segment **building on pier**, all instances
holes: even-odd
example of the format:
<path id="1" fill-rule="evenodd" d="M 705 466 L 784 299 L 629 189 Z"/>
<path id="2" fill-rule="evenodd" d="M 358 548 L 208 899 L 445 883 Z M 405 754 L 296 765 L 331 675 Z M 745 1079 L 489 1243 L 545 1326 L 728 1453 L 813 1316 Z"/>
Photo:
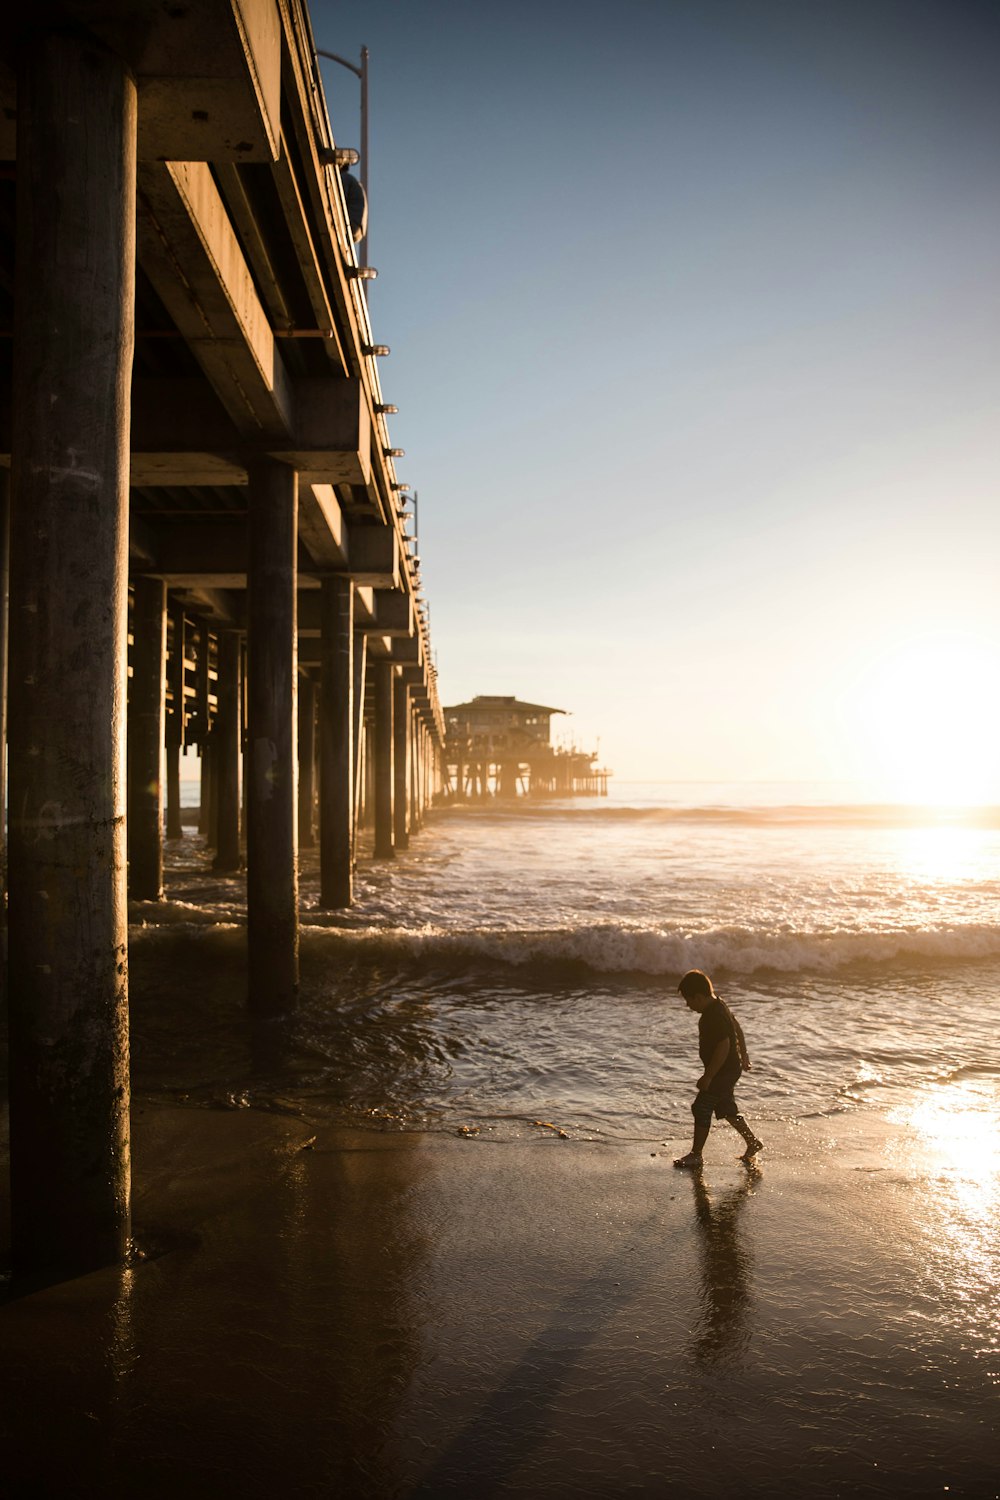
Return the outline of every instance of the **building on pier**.
<path id="1" fill-rule="evenodd" d="M 308 15 L 301 0 L 209 0 L 169 7 L 138 0 L 38 0 L 6 10 L 0 33 L 0 564 L 3 584 L 1 663 L 9 652 L 9 697 L 0 695 L 9 748 L 8 910 L 12 1220 L 15 1271 L 81 1271 L 123 1255 L 129 1236 L 127 897 L 161 899 L 164 832 L 179 833 L 179 755 L 195 744 L 203 761 L 202 825 L 221 870 L 247 869 L 249 1007 L 255 1017 L 282 1016 L 295 1002 L 298 979 L 298 845 L 318 841 L 323 906 L 348 906 L 360 825 L 386 859 L 407 842 L 444 784 L 444 727 L 417 562 L 411 551 L 379 365 L 366 295 Z"/>
<path id="2" fill-rule="evenodd" d="M 551 742 L 551 719 L 567 711 L 521 701 L 512 696 L 478 695 L 468 702 L 444 708 L 446 789 L 455 800 L 553 796 L 606 795 L 610 771 L 597 765 L 597 755 L 570 748 L 556 748 Z"/>

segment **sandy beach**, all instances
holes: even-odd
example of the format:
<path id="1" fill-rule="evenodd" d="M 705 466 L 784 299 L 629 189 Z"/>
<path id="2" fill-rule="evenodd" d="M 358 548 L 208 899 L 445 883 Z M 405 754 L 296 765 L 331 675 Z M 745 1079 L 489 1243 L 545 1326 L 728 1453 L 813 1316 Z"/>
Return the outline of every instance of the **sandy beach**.
<path id="1" fill-rule="evenodd" d="M 729 1137 L 716 1133 L 701 1180 L 671 1169 L 675 1141 L 627 1148 L 561 1139 L 545 1129 L 529 1143 L 322 1128 L 252 1110 L 190 1109 L 137 1104 L 135 1233 L 148 1258 L 127 1271 L 110 1270 L 8 1302 L 0 1312 L 1 1427 L 8 1494 L 65 1495 L 612 1496 L 616 1495 L 993 1496 L 999 1489 L 993 1428 L 999 1372 L 994 1224 L 977 1220 L 974 1186 L 948 1163 L 925 1155 L 914 1133 L 859 1114 L 776 1128 L 756 1173 L 736 1162 Z"/>

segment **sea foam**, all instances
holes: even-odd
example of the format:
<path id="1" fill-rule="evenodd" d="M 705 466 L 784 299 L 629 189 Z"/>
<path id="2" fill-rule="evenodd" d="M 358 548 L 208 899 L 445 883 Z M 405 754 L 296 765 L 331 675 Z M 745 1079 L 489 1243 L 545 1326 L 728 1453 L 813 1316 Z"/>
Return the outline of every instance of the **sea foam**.
<path id="1" fill-rule="evenodd" d="M 674 975 L 694 966 L 716 973 L 747 975 L 761 972 L 790 973 L 829 973 L 856 967 L 873 968 L 942 962 L 979 961 L 1000 956 L 1000 926 L 974 924 L 928 929 L 885 931 L 768 932 L 742 927 L 713 928 L 700 932 L 676 932 L 610 924 L 539 930 L 447 930 L 439 927 L 346 929 L 312 925 L 303 928 L 303 943 L 317 951 L 354 960 L 386 960 L 428 968 L 500 963 L 515 969 L 582 969 L 606 975 Z"/>

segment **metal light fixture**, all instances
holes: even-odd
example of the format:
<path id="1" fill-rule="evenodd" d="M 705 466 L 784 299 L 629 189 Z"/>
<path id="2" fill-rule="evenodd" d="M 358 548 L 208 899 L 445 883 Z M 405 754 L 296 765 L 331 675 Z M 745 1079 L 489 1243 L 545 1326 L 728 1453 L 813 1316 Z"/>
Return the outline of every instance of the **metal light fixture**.
<path id="1" fill-rule="evenodd" d="M 406 482 L 394 481 L 391 486 L 393 490 L 398 492 L 407 490 L 411 487 Z M 401 497 L 401 503 L 406 503 L 406 501 L 409 497 Z"/>
<path id="2" fill-rule="evenodd" d="M 389 355 L 391 351 L 389 346 L 382 344 L 363 344 L 362 351 L 365 355 L 383 357 Z"/>
<path id="3" fill-rule="evenodd" d="M 382 403 L 376 403 L 374 409 L 376 414 L 387 415 L 399 413 L 397 405 Z"/>
<path id="4" fill-rule="evenodd" d="M 401 458 L 405 456 L 405 450 L 401 448 L 384 448 L 383 453 L 386 458 Z"/>
<path id="5" fill-rule="evenodd" d="M 359 164 L 360 155 L 356 148 L 331 147 L 319 147 L 317 152 L 321 165 L 330 166 L 341 169 Z"/>
<path id="6" fill-rule="evenodd" d="M 368 281 L 377 279 L 378 273 L 376 268 L 369 266 L 359 266 L 351 265 L 347 267 L 346 272 L 348 279 Z"/>

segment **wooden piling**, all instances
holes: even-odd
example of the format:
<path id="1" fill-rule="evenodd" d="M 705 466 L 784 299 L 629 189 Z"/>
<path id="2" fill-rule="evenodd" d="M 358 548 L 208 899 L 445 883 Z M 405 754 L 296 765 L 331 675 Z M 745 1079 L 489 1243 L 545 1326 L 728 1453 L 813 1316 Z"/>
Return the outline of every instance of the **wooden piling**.
<path id="1" fill-rule="evenodd" d="M 356 631 L 354 637 L 353 676 L 353 718 L 354 810 L 353 846 L 356 858 L 357 845 L 357 831 L 362 819 L 365 762 L 364 751 L 364 715 L 367 669 L 367 635 L 362 631 Z"/>
<path id="2" fill-rule="evenodd" d="M 196 637 L 195 680 L 195 719 L 198 733 L 200 786 L 198 832 L 206 837 L 207 842 L 212 843 L 212 792 L 211 759 L 209 742 L 210 724 L 209 632 L 207 624 L 203 620 L 197 627 Z"/>
<path id="3" fill-rule="evenodd" d="M 5 898 L 7 887 L 7 844 L 6 839 L 7 771 L 8 634 L 9 608 L 10 488 L 10 470 L 4 468 L 0 473 L 0 927 L 5 926 L 6 918 Z"/>
<path id="4" fill-rule="evenodd" d="M 130 378 L 134 330 L 136 86 L 120 57 L 79 36 L 36 33 L 23 41 L 18 70 L 18 176 L 13 394 L 10 676 L 10 1126 L 12 1249 L 15 1276 L 82 1273 L 125 1256 L 130 1240 L 130 1189 L 125 796 L 127 571 Z"/>
<path id="5" fill-rule="evenodd" d="M 241 726 L 240 683 L 241 639 L 236 630 L 224 630 L 219 637 L 217 696 L 217 715 L 212 735 L 213 765 L 215 772 L 217 849 L 212 868 L 219 872 L 232 872 L 241 869 L 240 820 L 240 777 L 239 773 Z"/>
<path id="6" fill-rule="evenodd" d="M 128 888 L 131 899 L 160 900 L 163 894 L 163 759 L 166 675 L 166 585 L 161 579 L 141 577 L 135 580 L 132 621 L 132 672 L 128 695 L 127 741 L 127 796 Z"/>
<path id="7" fill-rule="evenodd" d="M 173 743 L 167 743 L 165 755 L 165 834 L 167 839 L 176 840 L 183 836 L 183 829 L 181 813 L 180 766 L 181 747 Z"/>
<path id="8" fill-rule="evenodd" d="M 172 627 L 167 667 L 167 682 L 171 692 L 172 705 L 166 721 L 166 836 L 169 841 L 183 837 L 180 782 L 180 757 L 185 738 L 185 701 L 184 697 L 186 644 L 185 637 L 185 619 L 183 609 L 176 609 L 171 612 L 170 622 Z"/>
<path id="9" fill-rule="evenodd" d="M 249 1005 L 257 1015 L 283 1014 L 294 1005 L 298 987 L 298 924 L 296 690 L 297 665 L 296 616 L 297 473 L 291 467 L 270 459 L 250 464 L 249 487 L 248 794 L 248 919 Z"/>
<path id="10" fill-rule="evenodd" d="M 412 832 L 419 832 L 423 819 L 420 790 L 421 784 L 421 745 L 422 723 L 416 713 L 411 713 L 410 740 L 410 771 L 408 785 L 410 812 L 410 826 Z"/>
<path id="11" fill-rule="evenodd" d="M 362 777 L 361 821 L 365 828 L 374 827 L 375 789 L 375 760 L 374 749 L 375 735 L 374 714 L 368 714 L 363 721 L 363 755 L 361 771 Z"/>
<path id="12" fill-rule="evenodd" d="M 375 828 L 374 853 L 376 858 L 393 858 L 395 853 L 393 799 L 394 788 L 393 677 L 393 663 L 386 658 L 373 662 L 375 698 L 374 791 L 374 820 Z"/>
<path id="13" fill-rule="evenodd" d="M 320 905 L 331 910 L 349 906 L 353 898 L 353 867 L 356 790 L 357 786 L 354 740 L 356 722 L 355 670 L 354 588 L 349 576 L 323 579 L 321 624 L 322 646 L 321 804 L 320 813 L 321 877 Z"/>
<path id="14" fill-rule="evenodd" d="M 300 848 L 312 848 L 314 844 L 314 811 L 316 792 L 316 709 L 317 699 L 316 684 L 312 676 L 300 674 L 298 681 L 298 747 L 299 767 L 298 790 L 298 839 Z"/>
<path id="15" fill-rule="evenodd" d="M 396 849 L 407 849 L 409 842 L 409 742 L 410 720 L 409 688 L 405 679 L 396 676 L 393 686 L 393 814 L 394 844 Z"/>
<path id="16" fill-rule="evenodd" d="M 217 781 L 213 759 L 213 729 L 206 732 L 201 742 L 200 771 L 200 797 L 199 830 L 204 836 L 206 849 L 215 849 L 217 845 L 217 829 L 216 806 Z"/>

